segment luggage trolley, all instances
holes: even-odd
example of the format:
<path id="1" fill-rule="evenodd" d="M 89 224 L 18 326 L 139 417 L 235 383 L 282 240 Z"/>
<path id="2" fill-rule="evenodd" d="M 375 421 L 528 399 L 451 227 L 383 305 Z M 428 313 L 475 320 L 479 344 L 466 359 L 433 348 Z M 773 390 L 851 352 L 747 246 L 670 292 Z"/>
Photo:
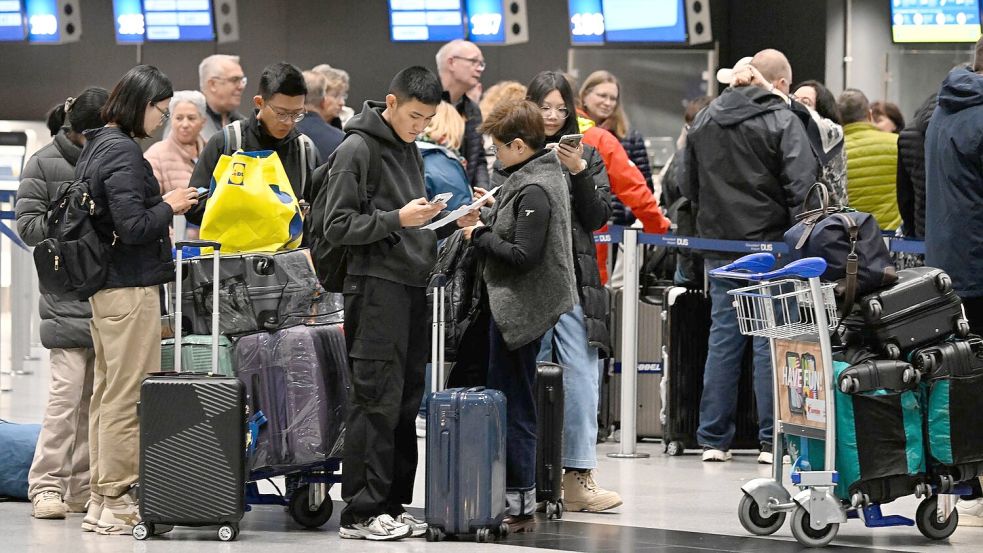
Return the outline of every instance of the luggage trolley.
<path id="1" fill-rule="evenodd" d="M 868 527 L 911 526 L 916 522 L 898 515 L 882 516 L 879 504 L 869 504 L 861 494 L 855 494 L 848 503 L 833 494 L 839 478 L 835 464 L 836 450 L 836 428 L 835 387 L 830 333 L 839 323 L 833 283 L 821 283 L 819 277 L 825 272 L 826 262 L 820 258 L 805 258 L 772 272 L 775 260 L 771 254 L 757 253 L 742 258 L 729 265 L 710 272 L 711 277 L 749 280 L 757 283 L 728 292 L 733 296 L 741 334 L 769 338 L 774 374 L 774 457 L 772 478 L 756 478 L 742 486 L 743 495 L 738 508 L 739 520 L 744 528 L 755 535 L 771 535 L 781 528 L 788 513 L 792 512 L 791 531 L 797 542 L 810 547 L 822 547 L 831 542 L 848 518 L 862 518 Z M 945 539 L 955 530 L 956 518 L 952 493 L 962 493 L 966 490 L 953 490 L 932 497 L 929 486 L 920 486 L 915 494 L 927 496 L 918 507 L 917 524 L 923 535 L 932 539 Z M 784 435 L 801 437 L 802 450 L 792 469 L 791 481 L 799 490 L 793 497 L 783 485 Z M 823 440 L 825 470 L 803 470 L 803 460 L 808 459 L 808 439 Z M 812 374 L 805 376 L 807 366 Z"/>

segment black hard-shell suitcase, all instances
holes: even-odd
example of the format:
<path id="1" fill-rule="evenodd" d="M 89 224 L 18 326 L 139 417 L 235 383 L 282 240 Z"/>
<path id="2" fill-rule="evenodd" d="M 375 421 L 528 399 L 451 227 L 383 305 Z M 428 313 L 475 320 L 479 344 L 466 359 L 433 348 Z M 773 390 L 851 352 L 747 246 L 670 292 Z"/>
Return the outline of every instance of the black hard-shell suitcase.
<path id="1" fill-rule="evenodd" d="M 564 403 L 563 370 L 561 366 L 553 363 L 542 362 L 537 364 L 536 387 L 537 422 L 537 451 L 536 464 L 537 502 L 546 502 L 545 511 L 548 519 L 562 518 L 563 509 L 562 492 L 563 469 L 562 464 L 562 440 L 564 421 Z"/>
<path id="2" fill-rule="evenodd" d="M 867 346 L 878 349 L 890 358 L 895 359 L 918 348 L 933 344 L 954 333 L 962 337 L 969 334 L 969 325 L 963 314 L 961 301 L 952 289 L 950 277 L 942 270 L 929 267 L 920 267 L 898 271 L 898 281 L 890 287 L 864 296 L 844 322 L 847 343 L 854 344 L 862 343 Z"/>
<path id="3" fill-rule="evenodd" d="M 663 334 L 666 350 L 664 373 L 664 380 L 666 384 L 666 420 L 663 429 L 663 440 L 667 453 L 671 455 L 682 455 L 686 449 L 698 448 L 697 431 L 699 427 L 700 405 L 702 395 L 704 369 L 708 353 L 711 302 L 709 297 L 701 291 L 672 286 L 665 291 L 664 310 L 666 314 Z M 756 403 L 753 390 L 753 350 L 749 339 L 738 389 L 738 403 L 735 418 L 736 430 L 731 449 L 759 449 Z"/>

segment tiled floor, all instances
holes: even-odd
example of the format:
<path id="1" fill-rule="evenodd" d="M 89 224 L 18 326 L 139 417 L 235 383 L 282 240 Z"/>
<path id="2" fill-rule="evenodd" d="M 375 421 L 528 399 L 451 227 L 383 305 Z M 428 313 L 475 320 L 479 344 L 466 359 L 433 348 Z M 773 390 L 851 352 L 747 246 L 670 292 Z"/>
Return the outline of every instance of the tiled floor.
<path id="1" fill-rule="evenodd" d="M 614 512 L 602 514 L 566 513 L 562 521 L 540 523 L 535 533 L 510 537 L 503 543 L 483 545 L 459 542 L 427 543 L 421 539 L 392 543 L 369 543 L 340 540 L 337 535 L 337 515 L 323 528 L 316 531 L 300 530 L 279 507 L 257 507 L 244 518 L 239 539 L 228 544 L 217 541 L 213 530 L 178 529 L 162 537 L 139 543 L 128 537 L 106 537 L 79 532 L 79 515 L 64 521 L 32 520 L 28 503 L 0 503 L 0 553 L 67 551 L 109 553 L 118 551 L 200 553 L 205 546 L 209 552 L 292 553 L 296 551 L 408 552 L 429 551 L 526 551 L 533 549 L 593 552 L 635 551 L 682 552 L 740 551 L 745 552 L 789 552 L 803 550 L 792 538 L 787 524 L 772 538 L 751 538 L 740 526 L 735 513 L 743 481 L 769 474 L 769 468 L 755 464 L 756 452 L 739 452 L 729 464 L 703 464 L 695 454 L 678 457 L 664 456 L 660 443 L 645 443 L 639 449 L 652 454 L 648 459 L 614 460 L 603 454 L 617 451 L 617 444 L 600 445 L 599 483 L 619 491 L 626 502 Z M 959 528 L 948 542 L 930 543 L 914 528 L 868 529 L 856 520 L 842 526 L 831 550 L 862 551 L 941 551 L 956 553 L 980 551 L 983 528 Z M 35 365 L 35 374 L 14 377 L 14 391 L 0 393 L 0 418 L 23 422 L 40 422 L 46 393 L 47 371 L 43 360 Z M 906 498 L 884 507 L 885 514 L 914 515 L 916 499 Z M 422 470 L 417 477 L 415 507 L 423 507 Z M 334 489 L 331 496 L 338 500 L 338 489 Z"/>

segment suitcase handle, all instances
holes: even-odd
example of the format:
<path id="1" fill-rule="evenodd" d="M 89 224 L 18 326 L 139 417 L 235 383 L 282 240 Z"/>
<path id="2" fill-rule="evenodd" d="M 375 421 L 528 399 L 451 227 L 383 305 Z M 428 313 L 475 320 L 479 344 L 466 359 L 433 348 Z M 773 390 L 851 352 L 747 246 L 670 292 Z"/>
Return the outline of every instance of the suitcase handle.
<path id="1" fill-rule="evenodd" d="M 219 342 L 219 283 L 220 273 L 219 268 L 221 244 L 215 241 L 197 240 L 181 240 L 175 244 L 176 252 L 175 269 L 176 273 L 175 294 L 175 326 L 174 349 L 174 371 L 180 373 L 181 369 L 182 323 L 183 325 L 182 302 L 183 258 L 183 248 L 187 246 L 196 247 L 213 247 L 213 282 L 212 337 L 211 368 L 212 372 L 218 372 Z"/>
<path id="2" fill-rule="evenodd" d="M 210 247 L 214 249 L 220 249 L 222 245 L 218 242 L 205 240 L 182 240 L 175 243 L 175 249 L 181 249 L 184 247 L 197 247 L 201 248 Z"/>

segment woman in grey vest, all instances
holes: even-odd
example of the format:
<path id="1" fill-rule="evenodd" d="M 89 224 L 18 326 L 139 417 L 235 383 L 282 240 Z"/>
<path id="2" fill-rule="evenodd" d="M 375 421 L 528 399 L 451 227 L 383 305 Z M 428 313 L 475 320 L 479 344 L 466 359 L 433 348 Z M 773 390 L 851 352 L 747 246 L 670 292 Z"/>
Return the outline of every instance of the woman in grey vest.
<path id="1" fill-rule="evenodd" d="M 507 433 L 506 478 L 507 522 L 513 531 L 531 530 L 536 503 L 536 412 L 534 394 L 537 355 L 542 335 L 555 325 L 561 315 L 571 310 L 578 300 L 573 264 L 569 196 L 566 182 L 557 154 L 545 148 L 545 129 L 539 107 L 527 100 L 503 102 L 496 107 L 482 125 L 480 132 L 491 135 L 495 154 L 502 168 L 504 180 L 484 224 L 464 229 L 465 234 L 481 252 L 480 276 L 485 290 L 483 303 L 488 317 L 488 360 L 487 387 L 503 391 L 507 401 Z"/>

